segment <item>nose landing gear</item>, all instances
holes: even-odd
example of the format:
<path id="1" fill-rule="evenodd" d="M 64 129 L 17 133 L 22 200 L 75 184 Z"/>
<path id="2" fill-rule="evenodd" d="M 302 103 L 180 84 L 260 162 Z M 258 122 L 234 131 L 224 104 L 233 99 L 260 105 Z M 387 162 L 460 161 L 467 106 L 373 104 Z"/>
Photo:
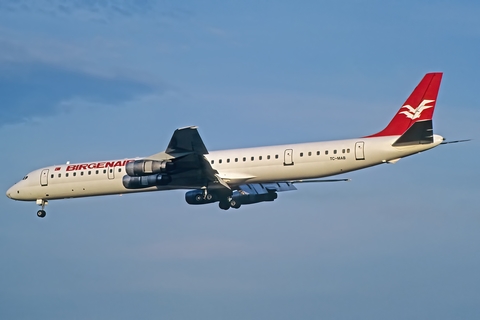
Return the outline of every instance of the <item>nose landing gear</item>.
<path id="1" fill-rule="evenodd" d="M 44 210 L 45 206 L 49 203 L 47 202 L 49 201 L 41 199 L 37 199 L 36 201 L 37 205 L 41 206 L 42 208 L 42 209 L 37 211 L 37 216 L 40 218 L 44 218 L 46 215 L 46 211 Z"/>

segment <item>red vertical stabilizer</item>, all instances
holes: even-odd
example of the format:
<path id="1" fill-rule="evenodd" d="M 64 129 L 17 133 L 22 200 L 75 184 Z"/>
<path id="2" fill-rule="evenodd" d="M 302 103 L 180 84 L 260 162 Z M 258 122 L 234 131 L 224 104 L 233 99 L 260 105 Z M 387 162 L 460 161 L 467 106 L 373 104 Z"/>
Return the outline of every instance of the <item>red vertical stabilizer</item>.
<path id="1" fill-rule="evenodd" d="M 369 137 L 391 136 L 404 134 L 415 122 L 428 120 L 432 119 L 436 102 L 439 89 L 443 73 L 428 73 L 423 78 L 385 129 L 375 134 L 368 136 Z"/>

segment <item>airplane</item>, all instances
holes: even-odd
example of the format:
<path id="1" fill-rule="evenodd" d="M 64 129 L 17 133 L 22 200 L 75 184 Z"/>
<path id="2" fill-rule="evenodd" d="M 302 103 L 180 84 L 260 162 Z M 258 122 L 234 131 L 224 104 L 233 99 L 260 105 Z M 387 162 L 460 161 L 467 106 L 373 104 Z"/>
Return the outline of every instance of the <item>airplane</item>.
<path id="1" fill-rule="evenodd" d="M 165 151 L 141 158 L 129 158 L 114 160 L 49 166 L 31 172 L 5 192 L 8 197 L 15 200 L 34 201 L 42 208 L 36 214 L 41 218 L 46 216 L 45 208 L 49 200 L 177 189 L 187 189 L 185 199 L 188 204 L 197 205 L 218 202 L 221 209 L 238 208 L 243 205 L 276 200 L 278 192 L 296 190 L 295 184 L 306 182 L 325 182 L 346 181 L 350 179 L 320 179 L 385 163 L 395 163 L 402 158 L 428 150 L 445 143 L 443 137 L 433 133 L 432 119 L 443 73 L 435 72 L 426 74 L 387 126 L 379 133 L 352 139 L 225 150 L 208 152 L 195 126 L 180 128 L 175 131 Z"/>

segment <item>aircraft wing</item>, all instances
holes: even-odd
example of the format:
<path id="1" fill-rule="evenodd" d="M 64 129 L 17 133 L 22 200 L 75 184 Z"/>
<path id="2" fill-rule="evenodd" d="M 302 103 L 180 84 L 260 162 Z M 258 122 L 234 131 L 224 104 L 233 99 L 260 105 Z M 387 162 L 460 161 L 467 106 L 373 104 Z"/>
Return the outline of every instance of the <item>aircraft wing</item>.
<path id="1" fill-rule="evenodd" d="M 248 184 L 240 185 L 239 188 L 242 191 L 248 194 L 265 194 L 271 192 L 276 192 L 296 190 L 298 189 L 292 183 L 288 182 L 276 182 L 272 183 L 262 183 Z"/>
<path id="2" fill-rule="evenodd" d="M 243 204 L 250 204 L 267 201 L 273 201 L 278 197 L 277 192 L 297 190 L 293 183 L 308 182 L 325 182 L 344 181 L 348 181 L 348 179 L 336 179 L 334 180 L 305 180 L 289 181 L 265 183 L 258 183 L 244 184 L 236 187 L 232 194 L 232 199 L 229 205 L 235 208 L 239 208 Z M 221 207 L 222 209 L 226 209 L 228 207 Z"/>
<path id="3" fill-rule="evenodd" d="M 168 160 L 174 163 L 176 169 L 172 173 L 173 183 L 178 186 L 193 187 L 215 189 L 220 193 L 225 192 L 228 196 L 232 192 L 227 183 L 219 176 L 217 171 L 213 169 L 204 155 L 209 153 L 203 142 L 195 126 L 176 129 L 165 151 L 146 158 L 153 160 Z"/>
<path id="4" fill-rule="evenodd" d="M 165 152 L 165 153 L 169 154 L 173 154 L 185 152 L 192 152 L 203 155 L 208 153 L 208 152 L 195 126 L 186 127 L 175 130 L 175 131 Z"/>
<path id="5" fill-rule="evenodd" d="M 146 158 L 153 160 L 168 160 L 173 159 L 179 157 L 183 155 L 193 154 L 197 154 L 201 155 L 208 154 L 208 152 L 195 126 L 191 126 L 189 127 L 180 128 L 175 130 L 165 151 L 152 155 Z"/>
<path id="6" fill-rule="evenodd" d="M 253 194 L 263 194 L 271 192 L 279 192 L 297 190 L 294 184 L 301 183 L 333 182 L 350 181 L 350 179 L 317 179 L 315 180 L 298 180 L 278 182 L 264 183 L 260 183 L 244 184 L 239 186 L 238 188 L 242 193 Z"/>

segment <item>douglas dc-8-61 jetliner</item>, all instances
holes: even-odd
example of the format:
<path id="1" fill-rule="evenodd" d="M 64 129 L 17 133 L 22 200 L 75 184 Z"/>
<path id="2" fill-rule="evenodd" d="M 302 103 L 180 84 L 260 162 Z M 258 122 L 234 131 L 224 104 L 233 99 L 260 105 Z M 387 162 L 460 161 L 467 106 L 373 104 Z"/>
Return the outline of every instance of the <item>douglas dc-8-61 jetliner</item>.
<path id="1" fill-rule="evenodd" d="M 208 152 L 195 126 L 182 128 L 175 131 L 165 151 L 144 158 L 126 159 L 73 164 L 56 165 L 32 171 L 7 191 L 7 196 L 13 200 L 34 201 L 43 208 L 36 213 L 38 217 L 45 217 L 44 208 L 48 200 L 150 191 L 180 189 L 192 189 L 184 195 L 188 204 L 204 204 L 218 202 L 221 209 L 238 208 L 242 205 L 276 200 L 278 191 L 296 190 L 295 184 L 301 182 L 317 182 L 344 181 L 348 179 L 310 180 L 327 177 L 384 163 L 395 163 L 400 159 L 436 147 L 444 141 L 442 137 L 433 133 L 432 120 L 442 73 L 428 73 L 421 81 L 384 130 L 372 135 L 354 139 L 237 149 Z"/>

